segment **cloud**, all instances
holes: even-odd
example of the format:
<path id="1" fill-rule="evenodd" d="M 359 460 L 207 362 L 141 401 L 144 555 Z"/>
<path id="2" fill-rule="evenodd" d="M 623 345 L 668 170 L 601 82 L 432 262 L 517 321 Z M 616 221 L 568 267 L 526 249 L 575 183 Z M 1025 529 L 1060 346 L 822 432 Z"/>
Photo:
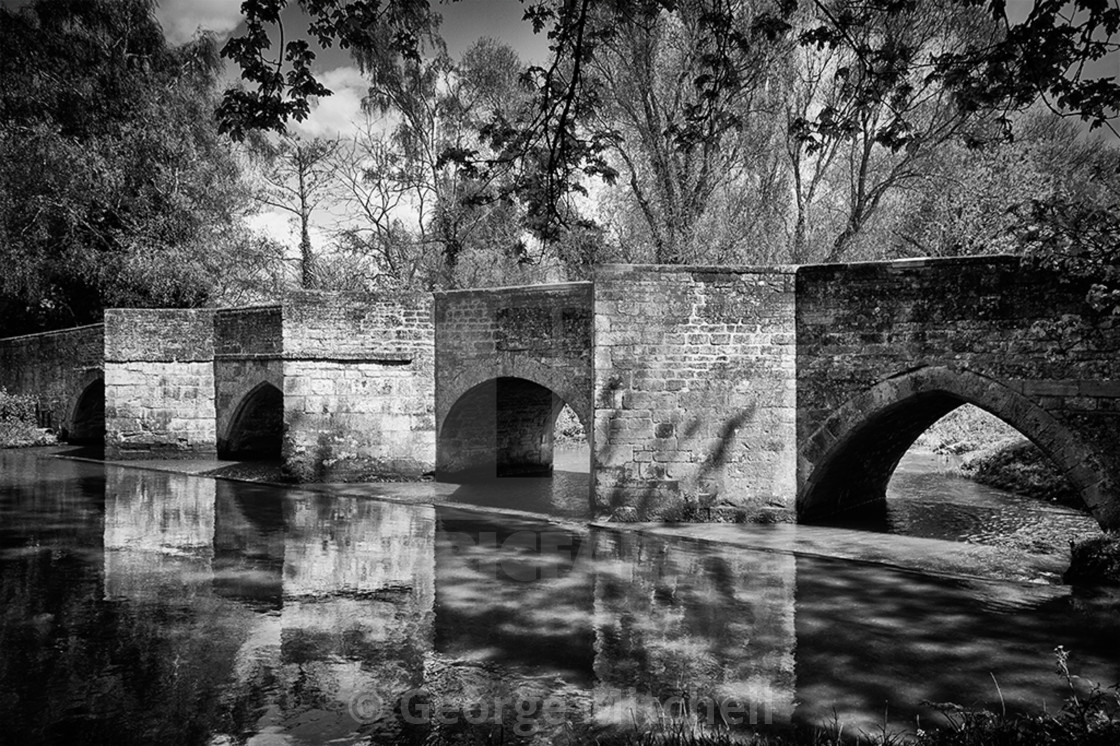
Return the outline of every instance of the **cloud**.
<path id="1" fill-rule="evenodd" d="M 169 43 L 179 44 L 190 40 L 198 30 L 212 31 L 220 36 L 228 34 L 236 28 L 242 18 L 240 10 L 241 0 L 160 0 L 156 8 L 155 14 L 162 26 Z"/>
<path id="2" fill-rule="evenodd" d="M 356 68 L 348 66 L 332 69 L 317 75 L 318 80 L 334 93 L 330 96 L 322 97 L 314 104 L 307 119 L 302 122 L 293 123 L 293 129 L 299 133 L 311 137 L 351 137 L 355 133 L 357 124 L 362 121 L 361 102 L 367 91 L 368 85 Z"/>

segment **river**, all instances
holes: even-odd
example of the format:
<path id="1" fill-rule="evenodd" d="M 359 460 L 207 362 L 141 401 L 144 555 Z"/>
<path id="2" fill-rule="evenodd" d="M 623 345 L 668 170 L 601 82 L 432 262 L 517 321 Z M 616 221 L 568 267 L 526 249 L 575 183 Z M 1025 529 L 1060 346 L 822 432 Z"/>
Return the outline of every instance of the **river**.
<path id="1" fill-rule="evenodd" d="M 874 531 L 859 527 L 587 524 L 585 453 L 560 454 L 554 480 L 504 480 L 500 486 L 426 484 L 287 488 L 50 457 L 45 451 L 1 451 L 0 456 L 0 695 L 1 741 L 10 743 L 281 744 L 484 741 L 555 743 L 686 709 L 699 720 L 775 729 L 839 718 L 847 730 L 920 727 L 937 719 L 933 701 L 1013 709 L 1058 708 L 1067 692 L 1055 671 L 1053 649 L 1064 645 L 1078 674 L 1106 685 L 1120 681 L 1120 600 L 1103 592 L 1060 585 L 1068 537 L 1096 531 L 1093 522 L 1075 511 L 1040 505 L 946 475 L 929 456 L 908 457 L 892 483 L 887 523 Z"/>

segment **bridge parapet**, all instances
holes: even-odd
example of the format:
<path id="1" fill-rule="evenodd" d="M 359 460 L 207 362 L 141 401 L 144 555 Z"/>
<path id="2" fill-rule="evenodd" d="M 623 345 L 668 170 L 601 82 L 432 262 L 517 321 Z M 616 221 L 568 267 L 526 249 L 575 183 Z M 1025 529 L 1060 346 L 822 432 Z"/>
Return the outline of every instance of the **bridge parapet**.
<path id="1" fill-rule="evenodd" d="M 305 292 L 292 295 L 283 305 L 282 352 L 285 433 L 283 454 L 288 468 L 300 479 L 350 480 L 375 475 L 416 476 L 433 470 L 435 464 L 434 373 L 434 338 L 431 295 L 418 293 L 388 292 L 375 295 Z"/>
<path id="2" fill-rule="evenodd" d="M 153 458 L 211 456 L 215 453 L 214 316 L 214 309 L 106 309 L 105 314 L 105 405 L 106 419 L 105 452 L 111 458 Z"/>
<path id="3" fill-rule="evenodd" d="M 84 392 L 103 377 L 104 324 L 95 324 L 68 329 L 0 339 L 0 386 L 10 393 L 34 396 L 37 402 L 40 427 L 51 428 L 65 438 L 77 433 L 82 436 L 93 436 L 93 430 L 103 429 L 103 410 L 91 414 L 94 421 L 84 422 L 81 407 Z"/>

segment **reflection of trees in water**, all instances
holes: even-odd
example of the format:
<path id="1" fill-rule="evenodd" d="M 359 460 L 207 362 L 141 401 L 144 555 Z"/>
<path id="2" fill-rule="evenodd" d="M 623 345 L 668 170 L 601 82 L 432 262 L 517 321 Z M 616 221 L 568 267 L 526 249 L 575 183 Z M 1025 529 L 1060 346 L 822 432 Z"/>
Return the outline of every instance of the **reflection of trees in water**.
<path id="1" fill-rule="evenodd" d="M 14 742 L 197 742 L 221 733 L 236 741 L 266 733 L 313 741 L 338 737 L 392 741 L 514 732 L 516 701 L 552 699 L 563 704 L 566 719 L 591 725 L 655 714 L 651 703 L 675 696 L 740 700 L 779 723 L 793 718 L 795 632 L 799 720 L 818 721 L 835 707 L 848 720 L 876 720 L 889 699 L 891 718 L 912 723 L 922 699 L 992 703 L 991 670 L 1011 708 L 1059 696 L 1049 650 L 1060 642 L 1073 650 L 1077 672 L 1107 683 L 1115 678 L 1115 616 L 1066 591 L 933 577 L 847 561 L 800 558 L 674 538 L 485 519 L 448 509 L 435 510 L 352 498 L 317 497 L 150 472 L 108 469 L 104 479 L 69 464 L 57 475 L 7 488 L 0 575 L 0 710 Z M 391 705 L 421 686 L 420 702 L 464 713 L 457 726 L 409 725 L 396 713 L 368 725 L 350 716 L 353 695 L 376 691 Z M 472 706 L 506 703 L 505 709 L 475 727 L 465 722 Z M 561 732 L 540 719 L 540 743 Z"/>
<path id="2" fill-rule="evenodd" d="M 18 495 L 6 489 L 5 503 L 39 527 L 25 536 L 25 550 L 4 555 L 0 563 L 0 597 L 4 613 L 0 619 L 0 710 L 7 739 L 14 743 L 101 743 L 142 744 L 204 741 L 218 715 L 216 694 L 240 640 L 228 606 L 206 593 L 207 575 L 196 573 L 195 540 L 206 533 L 205 500 L 170 489 L 166 502 L 149 498 L 162 492 L 157 483 L 183 485 L 187 481 L 153 473 L 135 474 L 109 469 L 102 480 L 92 467 L 50 464 L 55 478 L 28 482 Z M 108 554 L 135 555 L 126 560 L 101 562 L 100 547 L 105 546 Z M 131 520 L 148 535 L 121 528 Z M 176 593 L 165 592 L 168 581 Z M 59 472 L 72 478 L 58 480 Z"/>
<path id="3" fill-rule="evenodd" d="M 320 741 L 351 736 L 355 733 L 393 738 L 400 733 L 400 723 L 392 718 L 363 726 L 351 713 L 351 704 L 359 695 L 374 692 L 387 698 L 422 684 L 425 655 L 430 649 L 432 602 L 434 592 L 432 542 L 434 526 L 429 509 L 350 498 L 306 497 L 286 502 L 280 556 L 267 560 L 281 581 L 281 598 L 272 610 L 255 618 L 256 632 L 238 652 L 235 689 L 226 699 L 231 723 L 241 723 L 231 734 L 269 732 Z M 247 544 L 274 550 L 276 544 L 262 539 Z M 251 532 L 254 520 L 244 518 L 243 530 Z M 269 525 L 268 518 L 256 515 L 255 525 Z M 255 712 L 253 724 L 239 719 Z"/>
<path id="4" fill-rule="evenodd" d="M 596 620 L 595 663 L 597 700 L 615 705 L 601 716 L 621 722 L 637 711 L 640 717 L 657 718 L 659 713 L 624 694 L 628 689 L 662 703 L 675 696 L 694 701 L 736 702 L 755 707 L 759 719 L 769 716 L 774 722 L 788 721 L 792 713 L 794 692 L 794 607 L 795 573 L 792 555 L 748 552 L 720 546 L 667 540 L 630 533 L 600 534 L 596 553 L 603 561 L 596 576 L 595 616 Z"/>

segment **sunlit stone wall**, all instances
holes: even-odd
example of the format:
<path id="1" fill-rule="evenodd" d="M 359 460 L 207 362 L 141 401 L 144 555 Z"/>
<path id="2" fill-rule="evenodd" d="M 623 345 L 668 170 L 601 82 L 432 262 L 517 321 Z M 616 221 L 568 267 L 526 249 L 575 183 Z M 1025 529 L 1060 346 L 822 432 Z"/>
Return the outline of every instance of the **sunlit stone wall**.
<path id="1" fill-rule="evenodd" d="M 1089 285 L 1026 265 L 1012 257 L 975 257 L 800 267 L 797 273 L 797 334 L 799 477 L 802 508 L 809 511 L 866 499 L 879 499 L 896 461 L 921 432 L 962 400 L 978 404 L 1022 431 L 1052 457 L 1100 518 L 1120 527 L 1120 452 L 1115 443 L 1120 427 L 1120 317 L 1092 310 L 1085 300 Z M 841 495 L 837 486 L 843 486 L 863 494 Z"/>
<path id="2" fill-rule="evenodd" d="M 566 283 L 552 285 L 455 291 L 436 294 L 436 419 L 439 429 L 438 471 L 447 477 L 467 471 L 507 472 L 546 471 L 551 467 L 553 423 L 563 403 L 567 403 L 587 427 L 591 421 L 591 283 Z"/>
<path id="3" fill-rule="evenodd" d="M 598 269 L 595 280 L 595 414 L 593 464 L 596 503 L 600 511 L 640 518 L 696 507 L 692 520 L 748 518 L 768 511 L 788 516 L 795 487 L 795 403 L 794 286 L 792 270 L 613 265 Z"/>
<path id="4" fill-rule="evenodd" d="M 213 309 L 106 309 L 105 314 L 105 375 L 106 455 L 115 458 L 155 458 L 209 456 L 215 452 L 215 433 L 213 319 Z"/>
<path id="5" fill-rule="evenodd" d="M 293 295 L 283 306 L 283 362 L 285 425 L 284 457 L 288 468 L 299 479 L 331 481 L 353 480 L 382 475 L 416 476 L 433 470 L 435 461 L 434 380 L 434 351 L 431 298 L 426 294 L 388 293 L 374 295 L 307 293 Z"/>
<path id="6" fill-rule="evenodd" d="M 36 398 L 39 408 L 39 426 L 53 429 L 61 434 L 71 429 L 79 398 L 87 386 L 102 377 L 104 336 L 103 324 L 97 324 L 58 331 L 0 339 L 0 386 L 10 393 L 29 395 Z"/>

